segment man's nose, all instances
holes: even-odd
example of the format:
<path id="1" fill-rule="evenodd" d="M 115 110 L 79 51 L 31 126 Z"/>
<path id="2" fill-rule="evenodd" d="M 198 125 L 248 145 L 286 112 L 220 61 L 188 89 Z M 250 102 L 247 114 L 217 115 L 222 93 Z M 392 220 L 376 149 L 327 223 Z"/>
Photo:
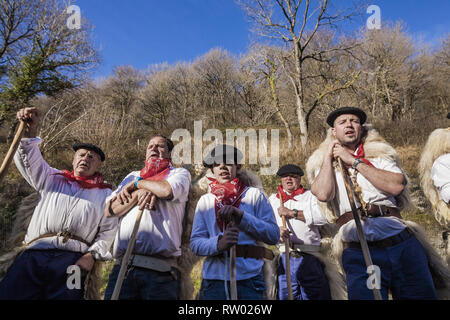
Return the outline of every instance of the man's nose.
<path id="1" fill-rule="evenodd" d="M 221 163 L 220 165 L 219 163 L 219 168 L 222 169 L 226 169 L 226 164 L 225 163 Z"/>
<path id="2" fill-rule="evenodd" d="M 82 160 L 89 161 L 93 158 L 91 156 L 90 154 L 86 154 L 81 156 Z"/>

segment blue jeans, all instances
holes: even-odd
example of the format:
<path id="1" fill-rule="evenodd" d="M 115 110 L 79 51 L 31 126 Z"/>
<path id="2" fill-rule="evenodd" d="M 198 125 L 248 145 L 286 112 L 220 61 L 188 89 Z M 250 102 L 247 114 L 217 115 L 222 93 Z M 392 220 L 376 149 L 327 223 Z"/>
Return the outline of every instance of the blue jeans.
<path id="1" fill-rule="evenodd" d="M 80 289 L 69 289 L 67 284 L 70 276 L 75 273 L 67 273 L 67 268 L 75 263 L 83 254 L 81 253 L 57 249 L 43 250 L 34 250 L 30 249 L 24 251 L 17 256 L 4 278 L 0 284 L 0 300 L 29 300 L 33 299 L 76 300 L 82 300 L 84 295 L 84 282 L 87 272 L 80 269 L 81 273 L 80 282 Z"/>
<path id="2" fill-rule="evenodd" d="M 331 300 L 331 296 L 329 284 L 322 265 L 320 261 L 314 256 L 303 252 L 301 255 L 293 254 L 290 255 L 290 270 L 293 296 L 294 300 Z M 278 298 L 281 300 L 288 300 L 288 292 L 285 269 L 286 261 L 286 256 L 284 252 L 281 257 L 278 273 Z"/>
<path id="3" fill-rule="evenodd" d="M 264 300 L 265 284 L 264 279 L 262 275 L 258 275 L 249 279 L 237 281 L 237 292 L 238 300 Z M 213 280 L 203 279 L 202 282 L 199 294 L 199 300 L 226 300 L 225 283 L 223 280 Z M 228 293 L 230 293 L 230 283 L 231 282 L 227 281 Z"/>
<path id="4" fill-rule="evenodd" d="M 370 248 L 370 252 L 373 264 L 379 267 L 381 272 L 381 294 L 384 299 L 388 299 L 388 291 L 390 288 L 393 299 L 397 300 L 404 299 L 423 299 L 432 300 L 437 299 L 436 293 L 430 271 L 428 265 L 428 261 L 425 250 L 418 240 L 413 235 L 411 237 L 396 245 L 385 248 Z M 343 252 L 342 260 L 347 282 L 348 296 L 350 300 L 374 300 L 373 292 L 367 285 L 368 275 L 363 257 L 362 250 L 358 248 L 346 248 Z"/>
<path id="5" fill-rule="evenodd" d="M 178 269 L 172 267 L 172 272 L 160 272 L 148 269 L 136 267 L 131 267 L 127 273 L 122 285 L 118 300 L 175 300 L 179 299 L 180 277 L 180 273 Z M 120 265 L 115 265 L 112 270 L 105 293 L 105 300 L 110 300 L 117 280 L 120 269 Z"/>

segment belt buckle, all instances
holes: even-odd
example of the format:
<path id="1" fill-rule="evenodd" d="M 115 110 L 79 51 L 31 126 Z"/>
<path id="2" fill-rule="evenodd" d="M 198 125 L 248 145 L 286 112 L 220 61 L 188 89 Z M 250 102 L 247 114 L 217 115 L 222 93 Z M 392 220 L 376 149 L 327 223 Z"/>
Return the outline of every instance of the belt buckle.
<path id="1" fill-rule="evenodd" d="M 64 245 L 72 236 L 72 235 L 69 231 L 65 230 L 67 231 L 60 232 L 59 235 L 59 236 L 63 237 L 63 240 L 62 241 Z"/>

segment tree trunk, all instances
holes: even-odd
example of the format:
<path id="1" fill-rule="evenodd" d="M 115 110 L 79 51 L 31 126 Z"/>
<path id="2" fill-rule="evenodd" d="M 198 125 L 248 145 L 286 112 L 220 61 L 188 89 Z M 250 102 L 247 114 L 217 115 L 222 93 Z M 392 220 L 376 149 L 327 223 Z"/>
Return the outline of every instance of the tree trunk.
<path id="1" fill-rule="evenodd" d="M 307 145 L 308 141 L 308 131 L 306 123 L 304 107 L 303 101 L 302 74 L 301 55 L 300 40 L 296 41 L 296 43 L 294 52 L 295 56 L 296 78 L 294 82 L 294 87 L 296 99 L 297 108 L 296 109 L 299 126 L 300 132 L 300 139 L 302 151 L 305 160 L 308 153 Z"/>
<path id="2" fill-rule="evenodd" d="M 284 125 L 287 133 L 288 141 L 288 148 L 292 150 L 293 144 L 293 138 L 289 123 L 287 121 L 282 114 L 280 109 L 278 96 L 277 96 L 275 84 L 275 80 L 273 76 L 268 76 L 269 80 L 271 93 L 273 101 L 273 104 L 278 116 Z"/>

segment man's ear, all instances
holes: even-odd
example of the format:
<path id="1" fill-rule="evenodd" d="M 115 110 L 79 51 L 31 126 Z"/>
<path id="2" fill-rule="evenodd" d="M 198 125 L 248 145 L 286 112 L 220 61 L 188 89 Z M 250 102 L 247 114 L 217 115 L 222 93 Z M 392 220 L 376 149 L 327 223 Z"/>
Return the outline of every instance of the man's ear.
<path id="1" fill-rule="evenodd" d="M 336 138 L 336 131 L 334 127 L 332 127 L 331 130 L 331 132 L 334 138 Z"/>

